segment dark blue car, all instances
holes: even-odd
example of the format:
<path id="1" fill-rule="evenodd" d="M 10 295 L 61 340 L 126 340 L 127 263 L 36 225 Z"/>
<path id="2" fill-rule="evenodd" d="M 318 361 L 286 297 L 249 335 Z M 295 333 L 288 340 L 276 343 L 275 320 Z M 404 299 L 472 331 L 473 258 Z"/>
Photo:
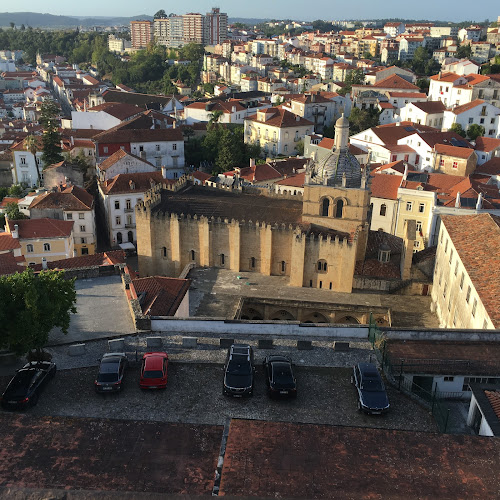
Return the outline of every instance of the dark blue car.
<path id="1" fill-rule="evenodd" d="M 360 363 L 354 367 L 352 381 L 357 390 L 358 396 L 358 410 L 371 414 L 381 414 L 387 412 L 390 406 L 388 398 L 383 381 L 377 368 L 373 363 Z"/>

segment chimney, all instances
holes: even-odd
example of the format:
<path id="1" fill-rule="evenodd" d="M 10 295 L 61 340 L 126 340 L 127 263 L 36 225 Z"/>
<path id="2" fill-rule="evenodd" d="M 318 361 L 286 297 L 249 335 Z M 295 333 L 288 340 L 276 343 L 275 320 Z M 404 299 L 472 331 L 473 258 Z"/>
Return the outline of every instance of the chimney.
<path id="1" fill-rule="evenodd" d="M 455 208 L 460 208 L 461 204 L 460 199 L 460 194 L 462 193 L 458 192 L 457 192 L 455 204 Z"/>
<path id="2" fill-rule="evenodd" d="M 162 176 L 164 179 L 167 179 L 167 170 L 166 166 L 162 166 L 161 168 Z"/>
<path id="3" fill-rule="evenodd" d="M 480 210 L 482 209 L 482 205 L 483 195 L 484 194 L 480 193 L 479 194 L 476 206 L 476 210 Z"/>
<path id="4" fill-rule="evenodd" d="M 255 160 L 254 158 L 250 158 L 250 168 L 255 167 Z"/>
<path id="5" fill-rule="evenodd" d="M 403 180 L 407 180 L 408 170 L 408 164 L 405 163 L 404 173 L 403 176 Z"/>
<path id="6" fill-rule="evenodd" d="M 12 238 L 18 239 L 19 237 L 18 225 L 16 224 L 14 225 L 14 229 L 11 233 Z"/>
<path id="7" fill-rule="evenodd" d="M 47 261 L 45 257 L 43 257 L 42 260 L 42 268 L 43 270 L 47 270 L 48 268 Z"/>
<path id="8" fill-rule="evenodd" d="M 300 119 L 299 115 L 296 115 L 296 120 L 297 122 L 301 120 Z"/>
<path id="9" fill-rule="evenodd" d="M 71 145 L 74 146 L 74 138 L 72 135 L 70 139 L 71 141 Z"/>

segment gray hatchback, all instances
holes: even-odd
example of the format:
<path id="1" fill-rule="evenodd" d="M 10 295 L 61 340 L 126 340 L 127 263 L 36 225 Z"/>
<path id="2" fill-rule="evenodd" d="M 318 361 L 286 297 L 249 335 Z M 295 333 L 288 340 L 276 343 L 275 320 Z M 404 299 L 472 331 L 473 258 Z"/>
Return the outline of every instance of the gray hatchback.
<path id="1" fill-rule="evenodd" d="M 115 392 L 120 392 L 123 388 L 123 379 L 126 367 L 128 366 L 128 361 L 125 353 L 108 353 L 103 355 L 99 368 L 98 374 L 94 383 L 96 392 L 100 393 Z"/>

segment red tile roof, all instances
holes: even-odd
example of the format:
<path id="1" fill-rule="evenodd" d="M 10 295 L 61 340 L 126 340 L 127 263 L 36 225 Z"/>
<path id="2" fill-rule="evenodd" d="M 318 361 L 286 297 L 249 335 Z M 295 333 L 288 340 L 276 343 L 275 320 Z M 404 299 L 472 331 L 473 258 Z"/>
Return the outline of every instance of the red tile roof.
<path id="1" fill-rule="evenodd" d="M 195 171 L 190 174 L 193 178 L 194 178 L 198 180 L 203 183 L 204 182 L 210 178 L 212 177 L 212 175 L 204 172 L 199 171 Z"/>
<path id="2" fill-rule="evenodd" d="M 369 499 L 466 498 L 496 498 L 500 489 L 500 476 L 494 472 L 500 452 L 500 443 L 498 439 L 474 436 L 308 424 L 231 419 L 222 472 L 219 495 L 234 498 L 328 498 Z"/>
<path id="3" fill-rule="evenodd" d="M 498 271 L 500 267 L 500 258 L 498 251 L 500 244 L 500 217 L 485 213 L 476 215 L 452 216 L 442 215 L 441 219 L 471 280 L 486 311 L 495 328 L 500 328 L 500 281 Z"/>
<path id="4" fill-rule="evenodd" d="M 484 392 L 496 416 L 500 419 L 500 392 L 498 391 L 485 390 Z"/>
<path id="5" fill-rule="evenodd" d="M 13 197 L 7 196 L 5 196 L 0 203 L 0 209 L 5 209 L 9 204 L 13 203 L 17 204 L 22 198 Z"/>
<path id="6" fill-rule="evenodd" d="M 88 109 L 89 112 L 96 112 L 103 111 L 112 116 L 120 120 L 124 120 L 140 114 L 144 111 L 143 108 L 134 105 L 123 103 L 106 102 Z"/>
<path id="7" fill-rule="evenodd" d="M 423 99 L 427 99 L 427 94 L 423 93 L 415 92 L 387 92 L 390 98 L 403 98 L 418 99 L 416 98 Z"/>
<path id="8" fill-rule="evenodd" d="M 294 187 L 303 187 L 304 185 L 306 172 L 301 173 L 290 176 L 275 183 L 275 184 L 280 185 Z"/>
<path id="9" fill-rule="evenodd" d="M 500 173 L 500 157 L 495 157 L 481 165 L 477 165 L 475 172 L 478 173 L 482 173 L 490 175 L 499 175 Z"/>
<path id="10" fill-rule="evenodd" d="M 500 139 L 492 138 L 482 136 L 476 137 L 474 149 L 483 152 L 490 152 L 500 147 Z"/>
<path id="11" fill-rule="evenodd" d="M 189 289 L 191 281 L 187 279 L 182 279 L 154 276 L 153 277 L 141 278 L 131 280 L 138 298 L 142 294 L 144 294 L 141 304 L 143 314 L 154 316 L 172 316 L 174 315 Z"/>
<path id="12" fill-rule="evenodd" d="M 127 152 L 121 149 L 120 149 L 114 153 L 103 161 L 103 162 L 99 164 L 99 169 L 105 171 L 116 163 L 123 158 L 128 156 L 133 158 L 153 167 L 155 167 L 151 163 L 137 156 Z"/>
<path id="13" fill-rule="evenodd" d="M 18 224 L 19 230 L 19 239 L 54 238 L 67 237 L 71 235 L 73 228 L 74 221 L 67 221 L 45 218 L 39 219 L 8 220 L 7 224 L 12 232 L 14 225 Z"/>
<path id="14" fill-rule="evenodd" d="M 48 209 L 77 210 L 85 211 L 92 210 L 94 203 L 94 197 L 84 189 L 77 186 L 70 186 L 68 187 L 63 187 L 62 191 L 52 191 L 41 195 L 34 199 L 30 205 L 29 209 Z"/>
<path id="15" fill-rule="evenodd" d="M 372 85 L 372 87 L 377 88 L 385 88 L 407 90 L 413 90 L 420 93 L 420 88 L 417 86 L 409 82 L 400 76 L 396 74 L 395 75 L 391 75 L 384 79 Z"/>
<path id="16" fill-rule="evenodd" d="M 387 199 L 396 200 L 398 196 L 398 190 L 403 180 L 402 176 L 398 175 L 377 174 L 372 178 L 371 185 L 371 196 L 373 197 Z"/>
<path id="17" fill-rule="evenodd" d="M 475 108 L 476 107 L 484 104 L 485 102 L 486 101 L 480 99 L 476 99 L 476 100 L 470 102 L 456 107 L 452 110 L 454 114 L 456 114 L 457 115 Z"/>
<path id="18" fill-rule="evenodd" d="M 431 76 L 430 79 L 435 81 L 452 83 L 461 78 L 461 76 L 455 73 L 449 72 L 445 72 L 447 73 L 443 73 Z"/>
<path id="19" fill-rule="evenodd" d="M 267 164 L 259 164 L 249 167 L 239 168 L 239 174 L 241 178 L 249 182 L 260 182 L 268 180 L 277 179 L 281 178 L 283 175 L 270 165 L 266 163 Z M 227 177 L 233 177 L 237 173 L 237 169 L 223 173 Z"/>
<path id="20" fill-rule="evenodd" d="M 245 118 L 247 120 L 272 126 L 282 128 L 288 128 L 300 126 L 308 126 L 314 124 L 310 121 L 279 107 L 267 108 L 267 109 Z M 261 113 L 265 113 L 265 121 L 260 120 Z"/>
<path id="21" fill-rule="evenodd" d="M 119 174 L 99 184 L 104 194 L 108 195 L 124 193 L 143 193 L 152 188 L 152 186 L 160 183 L 165 184 L 170 184 L 175 183 L 175 180 L 166 179 L 162 177 L 162 172 L 157 171 L 155 172 L 135 173 L 129 174 Z"/>
<path id="22" fill-rule="evenodd" d="M 431 114 L 441 113 L 446 110 L 446 106 L 440 101 L 423 101 L 419 102 L 412 103 L 413 106 L 421 110 L 426 113 Z"/>
<path id="23" fill-rule="evenodd" d="M 437 153 L 456 158 L 467 159 L 474 155 L 475 153 L 473 149 L 447 145 L 438 143 L 433 147 Z"/>
<path id="24" fill-rule="evenodd" d="M 123 264 L 126 262 L 125 253 L 123 250 L 117 250 L 94 254 L 47 262 L 48 269 L 64 270 L 65 269 L 78 269 L 82 268 L 106 266 L 110 265 Z M 42 264 L 31 266 L 36 272 L 42 270 Z"/>
<path id="25" fill-rule="evenodd" d="M 19 240 L 20 239 L 14 238 L 13 238 L 11 234 L 7 232 L 4 232 L 0 233 L 0 252 L 8 251 L 16 249 L 21 247 Z"/>
<path id="26" fill-rule="evenodd" d="M 25 269 L 24 266 L 19 265 L 17 259 L 12 252 L 8 252 L 4 253 L 0 253 L 0 275 L 6 275 L 13 274 L 17 272 L 21 272 Z"/>

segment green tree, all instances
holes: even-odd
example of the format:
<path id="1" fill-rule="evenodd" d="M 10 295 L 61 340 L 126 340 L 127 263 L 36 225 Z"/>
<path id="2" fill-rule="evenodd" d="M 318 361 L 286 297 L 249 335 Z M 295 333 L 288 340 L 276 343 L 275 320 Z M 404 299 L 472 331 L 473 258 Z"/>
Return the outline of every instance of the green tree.
<path id="1" fill-rule="evenodd" d="M 45 166 L 47 166 L 61 161 L 64 159 L 62 155 L 62 149 L 60 144 L 61 140 L 61 135 L 59 131 L 59 122 L 56 116 L 59 114 L 59 110 L 56 104 L 51 99 L 43 102 L 41 108 L 40 123 L 43 127 L 43 132 L 42 139 L 43 149 L 42 160 Z"/>
<path id="2" fill-rule="evenodd" d="M 350 127 L 350 135 L 354 134 L 375 126 L 379 125 L 379 118 L 380 112 L 376 109 L 361 109 L 354 106 L 349 117 Z"/>
<path id="3" fill-rule="evenodd" d="M 467 132 L 467 137 L 472 141 L 476 141 L 477 137 L 484 136 L 485 132 L 485 127 L 481 125 L 476 124 L 472 124 L 468 127 Z"/>
<path id="4" fill-rule="evenodd" d="M 345 86 L 337 92 L 342 95 L 346 95 L 347 93 L 351 92 L 352 85 L 358 85 L 363 83 L 365 78 L 364 72 L 360 69 L 355 69 L 347 74 L 344 82 Z"/>
<path id="5" fill-rule="evenodd" d="M 2 201 L 4 197 L 8 195 L 9 191 L 10 190 L 6 187 L 0 187 L 0 202 Z"/>
<path id="6" fill-rule="evenodd" d="M 74 285 L 75 279 L 66 280 L 63 271 L 43 271 L 36 275 L 31 268 L 23 272 L 7 276 L 0 276 L 0 295 L 2 299 L 0 303 L 0 319 L 2 326 L 0 337 L 0 346 L 8 348 L 17 354 L 22 355 L 35 349 L 40 359 L 43 347 L 47 344 L 50 331 L 55 327 L 61 328 L 63 332 L 67 333 L 70 323 L 71 313 L 76 313 L 76 293 Z"/>
<path id="7" fill-rule="evenodd" d="M 456 53 L 456 57 L 460 59 L 465 58 L 470 58 L 472 53 L 471 46 L 468 44 L 463 44 L 465 45 L 460 45 L 457 49 Z"/>
<path id="8" fill-rule="evenodd" d="M 8 194 L 11 196 L 16 197 L 20 197 L 22 196 L 24 191 L 22 186 L 18 184 L 16 185 L 12 185 L 8 190 Z"/>
<path id="9" fill-rule="evenodd" d="M 466 133 L 462 126 L 463 125 L 457 124 L 459 123 L 455 123 L 450 127 L 449 131 L 454 132 L 462 137 L 466 138 Z"/>
<path id="10" fill-rule="evenodd" d="M 304 143 L 303 138 L 296 143 L 295 148 L 299 156 L 303 156 L 304 152 Z"/>
<path id="11" fill-rule="evenodd" d="M 181 59 L 185 60 L 194 61 L 200 61 L 204 53 L 204 49 L 203 45 L 191 42 L 185 45 L 180 51 L 180 55 Z"/>
<path id="12" fill-rule="evenodd" d="M 5 209 L 5 213 L 7 216 L 9 220 L 20 220 L 28 218 L 22 213 L 20 211 L 17 203 L 13 202 L 9 203 L 8 203 Z"/>
<path id="13" fill-rule="evenodd" d="M 332 138 L 333 139 L 335 135 L 335 119 L 331 124 L 323 128 L 323 137 L 330 138 Z"/>
<path id="14" fill-rule="evenodd" d="M 155 13 L 153 17 L 155 18 L 153 19 L 164 19 L 168 17 L 165 11 L 166 10 L 161 9 Z"/>

